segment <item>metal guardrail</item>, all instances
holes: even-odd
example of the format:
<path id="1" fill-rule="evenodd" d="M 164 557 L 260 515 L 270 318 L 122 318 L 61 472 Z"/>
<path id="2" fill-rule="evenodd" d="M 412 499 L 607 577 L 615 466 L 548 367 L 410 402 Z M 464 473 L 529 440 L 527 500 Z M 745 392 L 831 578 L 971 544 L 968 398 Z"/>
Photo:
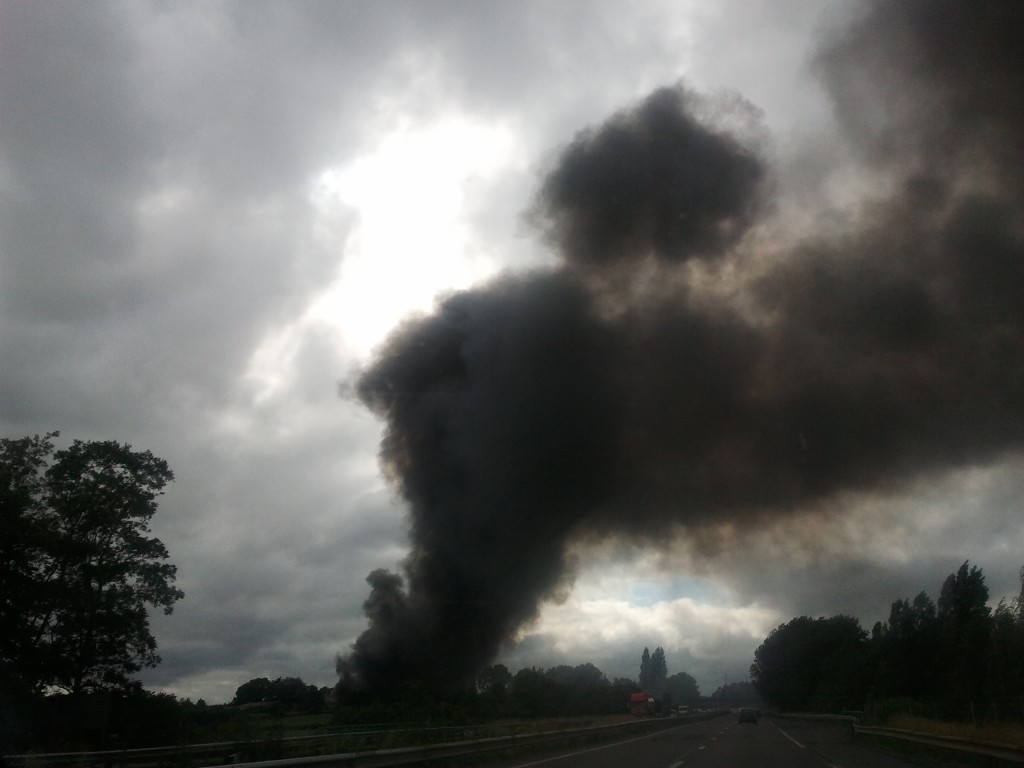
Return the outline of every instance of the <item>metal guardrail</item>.
<path id="1" fill-rule="evenodd" d="M 527 734 L 469 739 L 445 743 L 238 763 L 230 758 L 237 753 L 240 745 L 236 742 L 196 745 L 190 747 L 152 748 L 98 752 L 36 754 L 3 756 L 7 768 L 72 768 L 86 768 L 90 766 L 129 766 L 182 764 L 182 758 L 188 755 L 193 758 L 186 763 L 197 767 L 231 765 L 235 768 L 385 768 L 413 765 L 427 761 L 500 751 L 554 745 L 593 737 L 612 736 L 617 732 L 630 733 L 668 728 L 718 716 L 725 713 L 713 712 L 669 718 L 646 718 L 613 724 Z"/>
<path id="2" fill-rule="evenodd" d="M 840 715 L 772 713 L 772 717 L 849 722 L 857 734 L 891 738 L 982 756 L 991 757 L 1014 763 L 1024 763 L 1024 749 L 1010 745 L 974 741 L 960 737 L 941 736 L 920 732 L 872 726 L 865 726 L 860 724 L 857 717 L 849 715 Z"/>
<path id="3" fill-rule="evenodd" d="M 281 752 L 301 752 L 295 758 L 329 754 L 365 752 L 383 748 L 381 744 L 396 740 L 414 740 L 404 746 L 421 746 L 471 739 L 476 730 L 494 730 L 488 726 L 462 727 L 449 726 L 434 728 L 372 726 L 368 727 L 346 727 L 336 732 L 287 736 L 269 735 L 262 738 L 238 739 L 227 741 L 144 748 L 121 748 L 93 751 L 34 753 L 4 756 L 4 768 L 80 768 L 97 765 L 138 768 L 157 765 L 191 766 L 241 764 L 246 756 L 270 751 L 279 753 L 274 759 L 283 759 Z M 513 735 L 515 730 L 498 728 L 507 731 L 506 735 Z"/>
<path id="4" fill-rule="evenodd" d="M 321 756 L 240 764 L 234 768 L 389 768 L 395 766 L 406 766 L 428 761 L 540 746 L 550 746 L 593 736 L 622 732 L 648 731 L 678 726 L 718 716 L 725 713 L 715 712 L 671 718 L 652 718 L 605 725 L 534 734 L 519 734 L 510 736 L 468 740 L 443 744 L 346 754 Z"/>
<path id="5" fill-rule="evenodd" d="M 918 732 L 868 726 L 864 726 L 854 723 L 854 731 L 859 734 L 880 736 L 914 742 L 941 748 L 950 749 L 977 755 L 991 757 L 1015 763 L 1024 763 L 1024 750 L 1014 746 L 973 741 L 964 738 L 939 736 Z"/>

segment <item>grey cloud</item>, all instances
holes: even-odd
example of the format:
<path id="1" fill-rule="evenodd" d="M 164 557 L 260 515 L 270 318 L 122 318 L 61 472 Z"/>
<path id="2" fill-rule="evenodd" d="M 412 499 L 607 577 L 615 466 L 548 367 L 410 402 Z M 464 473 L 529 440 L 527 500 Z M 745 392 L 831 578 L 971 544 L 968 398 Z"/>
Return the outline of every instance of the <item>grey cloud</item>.
<path id="1" fill-rule="evenodd" d="M 4 49 L 3 99 L 12 117 L 4 121 L 3 279 L 0 283 L 0 311 L 9 327 L 33 326 L 34 354 L 60 360 L 72 391 L 81 370 L 80 398 L 88 388 L 119 392 L 122 406 L 138 394 L 162 389 L 160 379 L 187 382 L 199 396 L 222 401 L 225 387 L 270 325 L 295 314 L 332 274 L 342 254 L 325 252 L 310 237 L 311 212 L 306 195 L 314 173 L 344 157 L 331 157 L 329 148 L 357 141 L 370 109 L 356 94 L 374 81 L 374 60 L 383 71 L 391 52 L 361 44 L 358 30 L 341 30 L 333 45 L 308 46 L 310 21 L 266 7 L 259 11 L 229 5 L 194 9 L 142 6 L 123 11 L 112 5 L 82 5 L 52 4 L 45 11 L 15 4 L 5 8 L 5 25 L 16 32 Z M 91 381 L 89 366 L 102 358 L 102 368 L 146 380 L 136 393 L 114 381 Z M 24 388 L 46 391 L 40 381 L 27 380 Z M 247 14 L 269 14 L 256 24 Z"/>

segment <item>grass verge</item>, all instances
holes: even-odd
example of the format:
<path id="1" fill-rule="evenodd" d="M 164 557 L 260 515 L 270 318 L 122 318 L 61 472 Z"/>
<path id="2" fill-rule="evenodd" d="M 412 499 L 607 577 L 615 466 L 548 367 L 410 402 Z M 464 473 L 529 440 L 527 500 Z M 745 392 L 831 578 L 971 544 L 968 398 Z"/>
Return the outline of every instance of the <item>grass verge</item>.
<path id="1" fill-rule="evenodd" d="M 907 715 L 892 715 L 887 722 L 887 727 L 933 735 L 959 738 L 971 741 L 1004 745 L 1024 749 L 1024 726 L 1011 724 L 984 723 L 976 724 L 938 721 Z"/>

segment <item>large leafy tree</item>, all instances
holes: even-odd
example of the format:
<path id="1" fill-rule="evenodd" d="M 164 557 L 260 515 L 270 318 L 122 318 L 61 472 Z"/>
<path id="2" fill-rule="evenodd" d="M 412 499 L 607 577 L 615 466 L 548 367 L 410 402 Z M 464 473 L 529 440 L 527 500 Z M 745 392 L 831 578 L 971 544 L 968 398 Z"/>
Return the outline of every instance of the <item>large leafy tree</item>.
<path id="1" fill-rule="evenodd" d="M 584 688 L 589 687 L 600 687 L 608 685 L 608 680 L 602 671 L 590 662 L 574 666 L 560 665 L 549 668 L 545 674 L 548 678 L 561 684 Z"/>
<path id="2" fill-rule="evenodd" d="M 700 694 L 699 687 L 695 678 L 687 673 L 683 672 L 678 672 L 668 677 L 665 682 L 666 692 L 671 694 L 673 702 L 680 704 L 693 705 L 697 704 L 700 698 Z"/>
<path id="3" fill-rule="evenodd" d="M 174 476 L 164 460 L 113 441 L 76 441 L 67 449 L 55 450 L 51 435 L 0 440 L 0 677 L 5 690 L 20 694 L 59 689 L 75 693 L 125 684 L 131 674 L 160 662 L 149 624 L 149 607 L 159 607 L 167 614 L 184 593 L 173 586 L 176 570 L 163 543 L 150 536 L 150 521 L 157 508 L 156 499 Z"/>
<path id="4" fill-rule="evenodd" d="M 477 687 L 480 692 L 493 696 L 502 696 L 506 693 L 512 682 L 513 677 L 511 673 L 505 665 L 501 664 L 497 664 L 486 668 L 479 673 L 477 680 Z"/>
<path id="5" fill-rule="evenodd" d="M 750 674 L 758 693 L 767 701 L 785 710 L 810 710 L 833 711 L 850 708 L 859 708 L 864 699 L 864 671 L 866 635 L 855 618 L 840 615 L 827 618 L 798 617 L 774 629 L 757 650 Z"/>

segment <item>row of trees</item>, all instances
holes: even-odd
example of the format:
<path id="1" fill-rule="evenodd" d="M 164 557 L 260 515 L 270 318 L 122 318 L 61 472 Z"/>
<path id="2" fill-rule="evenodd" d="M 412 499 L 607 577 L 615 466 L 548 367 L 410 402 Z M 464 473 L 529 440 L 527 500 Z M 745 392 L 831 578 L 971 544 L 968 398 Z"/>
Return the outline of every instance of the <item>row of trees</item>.
<path id="1" fill-rule="evenodd" d="M 624 679 L 610 681 L 594 664 L 586 663 L 575 666 L 561 665 L 544 670 L 536 667 L 523 668 L 513 675 L 503 664 L 487 667 L 478 677 L 477 699 L 473 708 L 483 717 L 553 717 L 575 715 L 621 714 L 625 709 L 630 693 L 637 689 L 635 681 Z"/>
<path id="2" fill-rule="evenodd" d="M 658 646 L 652 654 L 646 646 L 642 651 L 639 678 L 639 684 L 642 691 L 664 697 L 667 693 L 674 704 L 691 706 L 695 705 L 701 698 L 697 681 L 690 675 L 682 671 L 669 676 L 664 648 Z"/>
<path id="3" fill-rule="evenodd" d="M 622 677 L 611 681 L 594 664 L 560 665 L 546 669 L 524 668 L 513 674 L 502 664 L 486 668 L 479 677 L 477 690 L 438 699 L 417 683 L 408 683 L 397 700 L 386 703 L 341 701 L 329 708 L 333 690 L 306 684 L 299 677 L 255 678 L 239 686 L 230 705 L 213 705 L 144 690 L 137 682 L 115 690 L 95 691 L 85 696 L 51 696 L 34 698 L 19 712 L 0 712 L 0 719 L 14 717 L 3 725 L 8 731 L 1 740 L 4 752 L 134 748 L 203 742 L 260 741 L 269 733 L 280 733 L 291 716 L 301 716 L 304 727 L 311 722 L 307 715 L 321 713 L 320 725 L 360 723 L 423 723 L 463 725 L 507 718 L 537 718 L 615 714 L 624 716 L 630 693 L 640 690 L 636 681 Z M 723 708 L 752 704 L 756 696 L 750 683 L 733 683 L 719 688 L 711 697 L 685 701 L 673 697 L 674 703 Z"/>
<path id="4" fill-rule="evenodd" d="M 869 634 L 854 617 L 796 618 L 774 630 L 756 651 L 750 677 L 766 701 L 786 710 L 830 711 L 872 709 L 883 718 L 888 710 L 913 708 L 938 717 L 1008 719 L 1024 719 L 1024 574 L 1021 568 L 1022 595 L 1009 602 L 1002 600 L 994 610 L 988 605 L 989 593 L 982 570 L 966 562 L 943 582 L 937 604 L 925 592 L 892 603 L 888 620 L 876 623 Z"/>
<path id="5" fill-rule="evenodd" d="M 703 703 L 695 678 L 683 672 L 646 681 L 649 685 L 640 685 L 632 679 L 620 678 L 610 681 L 602 671 L 590 662 L 577 665 L 559 665 L 544 669 L 536 667 L 523 668 L 513 675 L 503 663 L 489 666 L 478 675 L 475 692 L 443 702 L 432 699 L 423 688 L 414 684 L 406 685 L 398 701 L 389 706 L 390 712 L 384 719 L 419 717 L 422 713 L 449 708 L 453 702 L 469 717 L 546 717 L 624 713 L 630 693 L 643 690 L 661 695 L 670 693 L 674 703 L 693 705 Z M 298 677 L 280 677 L 274 680 L 260 677 L 248 681 L 237 688 L 230 707 L 257 707 L 280 714 L 320 712 L 332 700 L 335 691 L 306 684 Z M 343 699 L 339 704 L 346 717 L 366 717 L 367 704 L 363 699 Z M 745 688 L 730 685 L 717 692 L 724 699 L 739 697 L 745 701 L 751 700 L 752 690 L 748 683 Z M 664 651 L 659 647 L 654 654 L 664 669 Z M 651 655 L 645 648 L 645 659 Z"/>
<path id="6" fill-rule="evenodd" d="M 402 692 L 397 702 L 375 709 L 374 703 L 359 699 L 342 699 L 338 701 L 339 718 L 368 718 L 377 720 L 419 719 L 427 712 L 432 719 L 465 717 L 472 719 L 582 716 L 625 714 L 630 694 L 642 690 L 660 697 L 670 692 L 674 704 L 703 705 L 710 701 L 701 697 L 695 678 L 685 673 L 667 674 L 664 651 L 659 647 L 652 655 L 645 647 L 641 671 L 642 686 L 634 679 L 618 678 L 611 680 L 592 663 L 556 666 L 546 669 L 526 667 L 513 674 L 503 663 L 487 667 L 478 675 L 476 690 L 441 701 L 433 699 L 419 686 L 410 683 Z M 748 690 L 722 689 L 723 699 L 717 703 L 726 707 L 725 699 L 738 696 L 748 703 L 755 695 L 748 685 Z M 657 671 L 652 678 L 647 675 L 649 668 Z"/>
<path id="7" fill-rule="evenodd" d="M 642 652 L 639 681 L 622 677 L 611 680 L 594 664 L 558 665 L 550 668 L 526 667 L 513 674 L 503 663 L 485 667 L 477 676 L 475 690 L 450 695 L 443 701 L 431 695 L 421 686 L 411 682 L 402 688 L 396 700 L 384 704 L 376 702 L 371 694 L 338 689 L 337 705 L 342 717 L 361 719 L 368 717 L 379 720 L 415 719 L 425 712 L 432 719 L 451 719 L 453 711 L 470 718 L 512 717 L 517 718 L 618 714 L 626 712 L 630 694 L 643 691 L 660 698 L 670 694 L 673 705 L 695 705 L 708 703 L 701 696 L 696 680 L 689 674 L 681 672 L 669 676 L 664 650 L 658 646 L 652 654 L 648 647 Z M 754 694 L 744 691 L 744 700 L 749 701 Z"/>
<path id="8" fill-rule="evenodd" d="M 263 677 L 250 680 L 238 687 L 231 703 L 232 706 L 264 705 L 279 711 L 286 712 L 294 711 L 312 713 L 321 711 L 325 708 L 327 700 L 331 693 L 330 689 L 307 684 L 299 677 L 279 677 L 273 680 Z"/>

